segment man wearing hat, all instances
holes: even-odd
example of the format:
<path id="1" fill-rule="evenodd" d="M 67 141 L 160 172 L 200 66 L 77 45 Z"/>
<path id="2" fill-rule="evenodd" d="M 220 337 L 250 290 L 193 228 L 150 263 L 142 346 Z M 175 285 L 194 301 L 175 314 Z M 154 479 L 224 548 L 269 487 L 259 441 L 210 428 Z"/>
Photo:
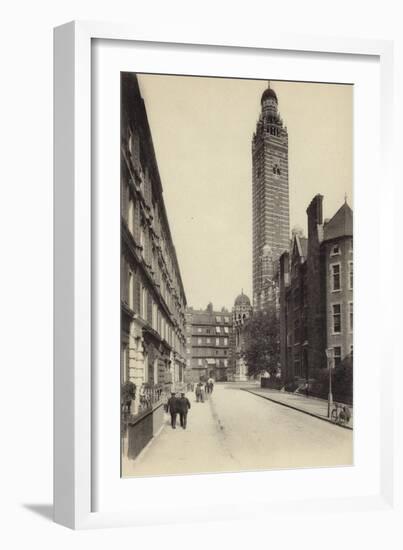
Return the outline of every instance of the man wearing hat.
<path id="1" fill-rule="evenodd" d="M 172 429 L 176 429 L 176 421 L 178 410 L 178 404 L 179 400 L 176 396 L 176 392 L 171 392 L 171 396 L 168 400 L 167 405 L 167 412 L 169 412 L 171 416 L 171 425 Z"/>
<path id="2" fill-rule="evenodd" d="M 188 411 L 191 407 L 190 402 L 185 396 L 185 392 L 181 392 L 181 397 L 177 400 L 178 402 L 178 409 L 180 417 L 180 424 L 183 429 L 186 429 L 187 423 L 187 417 Z"/>

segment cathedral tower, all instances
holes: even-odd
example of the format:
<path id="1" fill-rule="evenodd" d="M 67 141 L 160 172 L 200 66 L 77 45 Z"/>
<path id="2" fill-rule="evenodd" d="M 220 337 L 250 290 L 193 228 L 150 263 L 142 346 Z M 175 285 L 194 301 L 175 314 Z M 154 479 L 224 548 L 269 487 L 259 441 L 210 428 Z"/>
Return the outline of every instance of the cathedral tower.
<path id="1" fill-rule="evenodd" d="M 265 309 L 271 301 L 275 292 L 275 286 L 274 279 L 277 271 L 279 256 L 289 248 L 289 196 L 288 173 L 288 135 L 278 110 L 278 100 L 275 92 L 269 84 L 268 88 L 263 93 L 261 99 L 261 111 L 252 142 L 252 159 L 253 243 L 253 305 L 255 310 Z"/>

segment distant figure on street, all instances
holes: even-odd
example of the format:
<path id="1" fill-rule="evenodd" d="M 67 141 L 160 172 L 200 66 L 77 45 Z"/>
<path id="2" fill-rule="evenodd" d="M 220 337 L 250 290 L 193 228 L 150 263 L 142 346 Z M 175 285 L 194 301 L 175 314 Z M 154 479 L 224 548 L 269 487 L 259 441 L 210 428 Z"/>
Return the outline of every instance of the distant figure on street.
<path id="1" fill-rule="evenodd" d="M 196 386 L 196 391 L 195 389 L 196 397 L 196 402 L 204 402 L 204 388 L 202 383 L 200 381 Z"/>
<path id="2" fill-rule="evenodd" d="M 170 413 L 171 419 L 171 425 L 172 429 L 176 429 L 176 420 L 178 412 L 178 403 L 179 399 L 176 396 L 175 392 L 171 392 L 171 396 L 168 400 L 167 405 L 167 412 Z"/>
<path id="3" fill-rule="evenodd" d="M 186 392 L 181 392 L 181 396 L 178 400 L 178 408 L 180 419 L 180 424 L 183 429 L 186 429 L 187 425 L 187 416 L 188 412 L 191 407 L 190 401 L 186 398 L 185 393 Z"/>
<path id="4" fill-rule="evenodd" d="M 208 380 L 208 389 L 209 393 L 212 393 L 213 392 L 214 384 L 214 380 L 211 376 Z"/>

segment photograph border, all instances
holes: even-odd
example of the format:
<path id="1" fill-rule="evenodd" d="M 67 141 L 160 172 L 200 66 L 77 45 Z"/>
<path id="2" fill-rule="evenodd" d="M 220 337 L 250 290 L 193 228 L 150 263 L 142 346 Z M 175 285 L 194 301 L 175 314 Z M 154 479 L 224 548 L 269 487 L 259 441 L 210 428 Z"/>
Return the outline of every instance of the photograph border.
<path id="1" fill-rule="evenodd" d="M 109 39 L 181 44 L 185 45 L 244 48 L 246 53 L 249 48 L 304 52 L 320 52 L 332 54 L 370 55 L 379 57 L 381 89 L 381 131 L 380 152 L 387 179 L 394 181 L 390 172 L 392 149 L 393 87 L 393 48 L 391 42 L 327 37 L 299 36 L 282 34 L 250 38 L 231 36 L 230 29 L 219 40 L 204 29 L 202 37 L 186 36 L 186 29 L 156 38 L 148 34 L 146 26 L 139 28 L 130 25 L 110 23 L 72 22 L 55 29 L 54 42 L 54 239 L 55 262 L 54 267 L 54 478 L 54 521 L 72 528 L 83 528 L 155 523 L 152 515 L 138 523 L 129 510 L 112 514 L 91 512 L 92 506 L 91 484 L 94 472 L 91 458 L 92 434 L 91 423 L 92 403 L 96 396 L 92 391 L 91 350 L 92 335 L 91 314 L 93 291 L 91 273 L 91 213 L 91 39 Z M 381 489 L 378 497 L 358 497 L 356 502 L 350 502 L 350 507 L 361 511 L 388 508 L 393 505 L 393 417 L 395 413 L 392 396 L 388 389 L 392 377 L 395 358 L 392 350 L 386 352 L 389 378 L 380 381 L 382 425 L 381 434 Z M 323 505 L 323 501 L 316 500 L 312 513 Z M 382 342 L 386 343 L 387 330 L 381 333 Z M 393 197 L 393 186 L 385 192 Z M 386 304 L 387 294 L 379 298 Z M 383 225 L 381 230 L 384 237 L 386 229 Z"/>

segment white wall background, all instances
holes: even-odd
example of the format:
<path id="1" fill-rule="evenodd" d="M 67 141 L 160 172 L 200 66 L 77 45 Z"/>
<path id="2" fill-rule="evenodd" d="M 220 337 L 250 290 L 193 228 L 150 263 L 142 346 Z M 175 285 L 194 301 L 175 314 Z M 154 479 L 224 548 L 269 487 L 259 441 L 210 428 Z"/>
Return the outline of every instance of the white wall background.
<path id="1" fill-rule="evenodd" d="M 398 1 L 386 0 L 382 2 L 340 0 L 336 2 L 285 0 L 250 0 L 239 8 L 234 1 L 205 0 L 199 1 L 74 0 L 57 2 L 16 0 L 2 6 L 0 112 L 1 150 L 0 241 L 1 245 L 0 296 L 0 411 L 1 415 L 0 494 L 1 517 L 0 544 L 3 548 L 85 548 L 89 545 L 104 548 L 115 546 L 153 548 L 176 548 L 181 544 L 190 548 L 216 547 L 230 544 L 233 548 L 260 547 L 354 548 L 360 546 L 365 532 L 366 548 L 399 548 L 402 536 L 390 514 L 371 516 L 358 514 L 336 518 L 324 515 L 316 526 L 310 517 L 303 516 L 290 527 L 287 517 L 268 519 L 265 525 L 246 523 L 198 526 L 175 526 L 154 528 L 107 530 L 100 532 L 72 532 L 53 524 L 45 516 L 51 516 L 52 483 L 52 27 L 73 19 L 91 19 L 154 24 L 155 36 L 168 25 L 186 25 L 189 30 L 210 27 L 217 31 L 230 25 L 241 34 L 246 27 L 269 33 L 271 25 L 289 32 L 392 39 L 396 41 L 396 127 L 402 127 L 403 61 L 403 22 Z M 402 141 L 397 130 L 396 153 L 401 157 Z M 398 165 L 396 175 L 401 186 L 401 169 Z"/>

